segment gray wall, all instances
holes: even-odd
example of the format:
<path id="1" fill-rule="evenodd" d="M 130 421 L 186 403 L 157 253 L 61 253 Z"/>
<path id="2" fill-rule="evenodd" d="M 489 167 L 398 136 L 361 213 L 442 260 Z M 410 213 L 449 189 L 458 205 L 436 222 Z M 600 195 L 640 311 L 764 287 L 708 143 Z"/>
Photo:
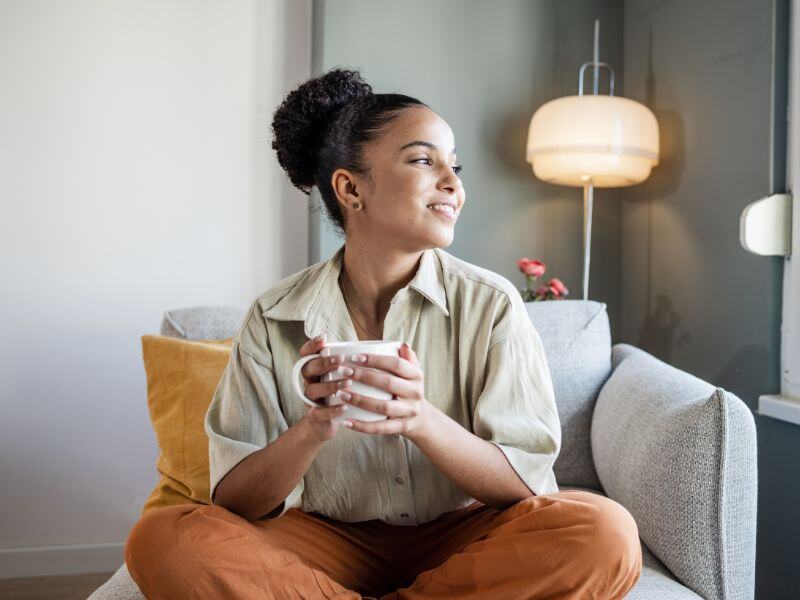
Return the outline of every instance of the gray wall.
<path id="1" fill-rule="evenodd" d="M 777 144 L 775 165 L 769 161 L 778 134 L 771 140 L 773 25 L 771 0 L 680 2 L 657 0 L 598 1 L 406 2 L 317 1 L 315 5 L 315 73 L 340 65 L 359 68 L 378 91 L 399 91 L 419 97 L 440 112 L 454 130 L 468 199 L 449 252 L 498 272 L 523 285 L 514 261 L 523 254 L 546 261 L 550 274 L 564 279 L 575 298 L 581 297 L 581 190 L 548 185 L 536 180 L 523 156 L 528 123 L 533 111 L 548 99 L 576 92 L 578 66 L 591 57 L 593 18 L 601 18 L 601 58 L 616 67 L 619 88 L 626 96 L 647 103 L 658 117 L 662 135 L 662 161 L 646 184 L 622 190 L 598 190 L 595 200 L 590 298 L 607 302 L 614 340 L 631 343 L 676 366 L 735 393 L 755 411 L 760 393 L 778 393 L 782 259 L 749 255 L 739 244 L 739 216 L 747 204 L 782 187 L 782 148 Z M 800 552 L 800 521 L 792 508 L 800 494 L 800 427 L 755 414 L 759 438 L 759 512 L 757 598 L 795 598 L 800 592 L 797 557 Z M 327 258 L 341 243 L 316 216 L 312 220 L 311 260 Z"/>
<path id="2" fill-rule="evenodd" d="M 743 250 L 739 242 L 739 216 L 746 205 L 782 186 L 784 148 L 776 147 L 775 184 L 771 181 L 772 54 L 774 40 L 771 0 L 720 0 L 705 2 L 666 2 L 651 0 L 625 1 L 625 95 L 648 104 L 660 121 L 665 159 L 648 182 L 623 192 L 622 219 L 622 297 L 623 307 L 622 338 L 672 364 L 735 393 L 755 412 L 760 394 L 779 392 L 779 359 L 782 270 L 782 258 L 756 256 Z M 800 551 L 800 521 L 795 514 L 800 491 L 800 427 L 755 414 L 759 440 L 759 507 L 756 597 L 774 599 L 800 597 L 798 558 Z M 778 90 L 785 73 L 778 72 Z"/>
<path id="3" fill-rule="evenodd" d="M 601 58 L 622 70 L 622 4 L 617 1 L 554 1 L 505 0 L 492 2 L 453 0 L 375 1 L 343 0 L 315 2 L 314 71 L 318 73 L 334 67 L 358 68 L 378 92 L 400 92 L 417 97 L 434 108 L 454 130 L 467 200 L 456 228 L 455 240 L 447 251 L 465 260 L 502 274 L 522 288 L 525 280 L 516 268 L 516 260 L 523 256 L 544 260 L 549 270 L 544 277 L 560 277 L 570 289 L 572 298 L 582 298 L 582 190 L 538 182 L 524 158 L 528 124 L 536 108 L 555 97 L 577 93 L 577 71 L 582 63 L 592 58 L 593 18 L 601 18 Z M 620 202 L 616 191 L 599 190 L 595 197 L 589 298 L 607 303 L 615 339 L 621 322 Z M 311 261 L 328 258 L 343 242 L 317 213 L 312 214 Z"/>

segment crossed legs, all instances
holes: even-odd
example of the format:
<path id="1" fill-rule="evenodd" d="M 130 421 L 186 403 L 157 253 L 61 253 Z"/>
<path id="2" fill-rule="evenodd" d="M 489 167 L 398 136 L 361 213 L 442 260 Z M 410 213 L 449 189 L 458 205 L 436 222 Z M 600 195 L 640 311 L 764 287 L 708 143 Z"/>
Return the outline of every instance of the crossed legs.
<path id="1" fill-rule="evenodd" d="M 416 527 L 393 526 L 379 521 L 347 523 L 293 509 L 276 519 L 249 522 L 220 507 L 188 504 L 152 510 L 142 516 L 129 535 L 124 554 L 130 573 L 148 600 L 201 598 L 262 599 L 346 599 L 377 598 L 388 600 L 573 598 L 610 600 L 624 597 L 640 577 L 642 560 L 637 525 L 627 510 L 615 501 L 591 492 L 566 490 L 556 494 L 531 497 L 501 511 L 477 503 Z"/>

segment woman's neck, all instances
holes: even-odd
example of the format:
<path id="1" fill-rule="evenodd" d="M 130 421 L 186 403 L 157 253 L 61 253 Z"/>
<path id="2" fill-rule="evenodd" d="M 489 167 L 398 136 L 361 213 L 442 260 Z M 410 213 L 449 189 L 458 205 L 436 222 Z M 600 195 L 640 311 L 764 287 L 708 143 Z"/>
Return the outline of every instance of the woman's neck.
<path id="1" fill-rule="evenodd" d="M 361 245 L 354 240 L 348 240 L 345 245 L 342 266 L 344 273 L 343 284 L 348 286 L 347 292 L 352 310 L 356 312 L 359 318 L 363 317 L 374 324 L 382 323 L 388 311 L 389 305 L 396 292 L 405 286 L 414 277 L 423 252 L 407 253 L 387 249 L 375 250 L 375 244 Z"/>

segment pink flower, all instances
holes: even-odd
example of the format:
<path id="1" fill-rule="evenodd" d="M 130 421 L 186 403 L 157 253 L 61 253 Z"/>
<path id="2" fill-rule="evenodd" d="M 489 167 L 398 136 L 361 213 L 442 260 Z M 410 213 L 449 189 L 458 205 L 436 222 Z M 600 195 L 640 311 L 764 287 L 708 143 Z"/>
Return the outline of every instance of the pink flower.
<path id="1" fill-rule="evenodd" d="M 570 293 L 568 289 L 559 278 L 552 278 L 548 283 L 549 288 L 553 293 L 557 297 L 562 296 L 566 296 Z"/>
<path id="2" fill-rule="evenodd" d="M 536 296 L 546 297 L 549 291 L 548 287 L 543 285 L 538 288 L 537 287 L 536 293 L 535 291 Z"/>
<path id="3" fill-rule="evenodd" d="M 545 264 L 538 260 L 526 258 L 522 258 L 517 261 L 518 269 L 527 276 L 539 277 L 545 273 L 546 269 Z"/>

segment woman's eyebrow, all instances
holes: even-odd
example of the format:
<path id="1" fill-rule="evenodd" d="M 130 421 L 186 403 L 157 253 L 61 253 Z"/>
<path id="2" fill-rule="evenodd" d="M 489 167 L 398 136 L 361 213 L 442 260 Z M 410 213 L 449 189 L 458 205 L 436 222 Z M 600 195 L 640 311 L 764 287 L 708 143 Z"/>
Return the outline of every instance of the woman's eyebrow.
<path id="1" fill-rule="evenodd" d="M 438 147 L 430 142 L 416 140 L 403 145 L 399 150 L 401 151 L 409 147 L 416 146 L 421 146 L 429 148 L 437 152 Z M 451 155 L 456 153 L 456 148 L 454 147 L 451 152 Z"/>

